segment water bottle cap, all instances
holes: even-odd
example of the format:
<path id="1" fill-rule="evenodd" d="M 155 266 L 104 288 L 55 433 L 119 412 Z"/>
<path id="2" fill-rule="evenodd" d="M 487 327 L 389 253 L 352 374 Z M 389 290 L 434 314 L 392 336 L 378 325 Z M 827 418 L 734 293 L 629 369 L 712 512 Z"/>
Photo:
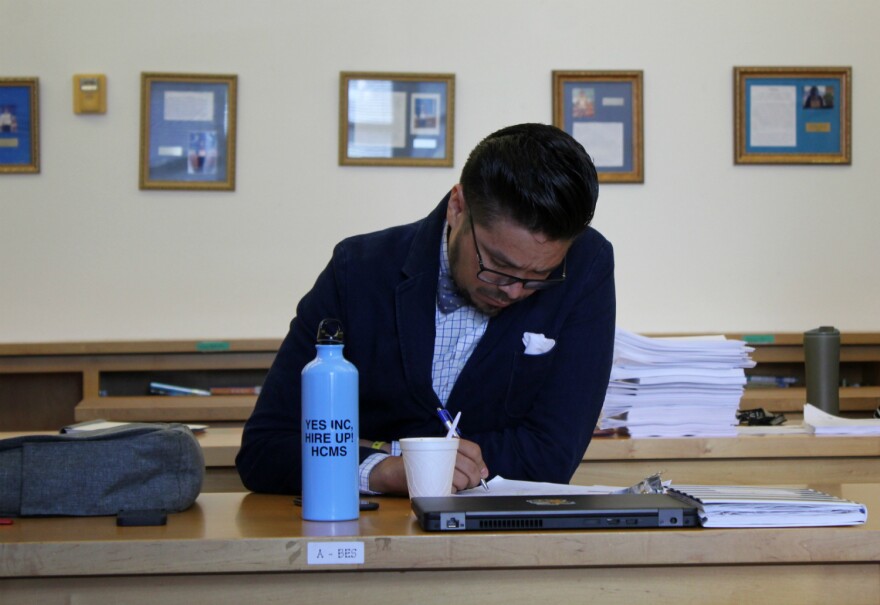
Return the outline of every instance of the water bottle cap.
<path id="1" fill-rule="evenodd" d="M 343 344 L 344 338 L 343 326 L 340 320 L 331 318 L 327 318 L 320 322 L 317 334 L 317 344 Z"/>

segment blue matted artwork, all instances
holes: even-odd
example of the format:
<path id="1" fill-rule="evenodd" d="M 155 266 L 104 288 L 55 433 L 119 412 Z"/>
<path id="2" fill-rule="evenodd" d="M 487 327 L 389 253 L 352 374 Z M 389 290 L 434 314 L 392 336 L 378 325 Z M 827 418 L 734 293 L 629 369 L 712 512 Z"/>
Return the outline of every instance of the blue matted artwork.
<path id="1" fill-rule="evenodd" d="M 836 79 L 793 78 L 791 79 L 746 79 L 745 109 L 747 122 L 750 126 L 746 133 L 746 149 L 750 152 L 791 153 L 839 153 L 841 149 L 841 122 L 839 108 L 840 82 Z M 794 140 L 792 145 L 753 145 L 752 97 L 757 93 L 756 87 L 762 88 L 769 87 L 780 89 L 790 88 L 792 100 L 791 109 L 794 120 Z"/>
<path id="2" fill-rule="evenodd" d="M 233 191 L 235 187 L 235 153 L 237 94 L 237 75 L 172 74 L 142 73 L 142 122 L 140 189 L 204 189 Z"/>
<path id="3" fill-rule="evenodd" d="M 10 173 L 23 172 L 39 172 L 39 121 L 37 105 L 37 88 L 38 82 L 36 78 L 18 79 L 0 78 L 0 172 Z"/>
<path id="4" fill-rule="evenodd" d="M 735 129 L 735 163 L 772 164 L 851 164 L 851 67 L 826 67 L 822 68 L 800 67 L 734 67 Z"/>
<path id="5" fill-rule="evenodd" d="M 454 74 L 414 74 L 375 72 L 340 72 L 340 120 L 339 165 L 453 166 Z"/>
<path id="6" fill-rule="evenodd" d="M 644 183 L 642 108 L 642 89 L 643 73 L 639 71 L 553 71 L 553 101 L 554 125 L 566 131 L 582 145 L 591 157 L 596 167 L 600 182 L 613 183 Z"/>

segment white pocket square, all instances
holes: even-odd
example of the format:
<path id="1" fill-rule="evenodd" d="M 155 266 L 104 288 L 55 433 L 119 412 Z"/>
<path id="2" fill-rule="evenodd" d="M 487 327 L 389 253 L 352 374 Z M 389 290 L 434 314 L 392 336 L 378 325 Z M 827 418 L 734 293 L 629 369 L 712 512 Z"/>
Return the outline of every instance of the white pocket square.
<path id="1" fill-rule="evenodd" d="M 524 332 L 522 341 L 525 347 L 525 355 L 539 355 L 550 351 L 555 345 L 555 340 L 547 338 L 542 334 Z"/>

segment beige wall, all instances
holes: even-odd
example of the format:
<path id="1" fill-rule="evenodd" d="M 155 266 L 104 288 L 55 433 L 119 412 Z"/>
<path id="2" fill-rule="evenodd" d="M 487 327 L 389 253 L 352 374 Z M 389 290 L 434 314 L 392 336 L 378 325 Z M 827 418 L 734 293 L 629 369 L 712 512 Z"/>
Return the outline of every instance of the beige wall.
<path id="1" fill-rule="evenodd" d="M 875 28 L 880 19 L 877 0 L 779 0 L 707 1 L 481 0 L 412 1 L 193 0 L 0 0 L 0 76 L 39 76 L 41 97 L 42 174 L 0 176 L 0 341 L 281 337 L 300 296 L 308 289 L 340 237 L 422 217 L 453 184 L 469 149 L 486 133 L 513 122 L 552 120 L 550 74 L 553 69 L 644 69 L 646 183 L 602 186 L 595 226 L 616 244 L 620 326 L 637 331 L 798 331 L 829 323 L 846 330 L 880 330 L 880 209 L 878 191 L 880 67 Z M 847 65 L 853 67 L 853 165 L 844 167 L 734 166 L 732 160 L 732 67 L 740 65 Z M 138 191 L 140 71 L 237 73 L 240 85 L 237 191 L 230 193 Z M 455 168 L 366 168 L 337 166 L 338 78 L 340 70 L 454 72 L 456 77 Z M 71 76 L 92 71 L 108 75 L 108 114 L 76 117 L 71 110 Z"/>

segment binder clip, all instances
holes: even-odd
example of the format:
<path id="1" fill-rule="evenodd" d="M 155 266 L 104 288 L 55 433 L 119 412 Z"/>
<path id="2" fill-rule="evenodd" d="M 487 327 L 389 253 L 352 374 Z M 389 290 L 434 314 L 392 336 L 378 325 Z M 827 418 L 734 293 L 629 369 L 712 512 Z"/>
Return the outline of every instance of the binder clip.
<path id="1" fill-rule="evenodd" d="M 737 418 L 740 424 L 745 424 L 749 426 L 775 426 L 783 423 L 787 420 L 783 414 L 775 414 L 767 412 L 762 408 L 755 408 L 757 409 L 741 410 L 737 412 Z"/>

